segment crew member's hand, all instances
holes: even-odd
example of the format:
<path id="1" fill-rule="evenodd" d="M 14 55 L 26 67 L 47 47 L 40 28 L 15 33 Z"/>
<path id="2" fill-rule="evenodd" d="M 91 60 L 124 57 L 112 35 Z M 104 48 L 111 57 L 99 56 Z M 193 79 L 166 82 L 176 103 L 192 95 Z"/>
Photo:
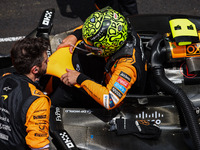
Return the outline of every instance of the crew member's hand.
<path id="1" fill-rule="evenodd" d="M 68 35 L 70 36 L 67 36 L 57 48 L 58 49 L 64 47 L 69 47 L 70 54 L 71 53 L 73 53 L 73 48 L 75 45 L 77 41 L 77 40 L 76 36 L 72 35 Z"/>
<path id="2" fill-rule="evenodd" d="M 69 86 L 72 86 L 77 83 L 76 81 L 78 77 L 80 74 L 81 73 L 75 70 L 66 69 L 67 73 L 63 74 L 60 79 L 63 83 Z"/>

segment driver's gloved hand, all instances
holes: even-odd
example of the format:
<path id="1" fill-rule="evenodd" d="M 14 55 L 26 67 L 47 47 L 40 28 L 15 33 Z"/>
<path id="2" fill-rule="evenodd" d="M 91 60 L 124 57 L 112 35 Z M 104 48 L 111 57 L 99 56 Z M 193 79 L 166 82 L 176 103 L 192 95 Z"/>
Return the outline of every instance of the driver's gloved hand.
<path id="1" fill-rule="evenodd" d="M 110 122 L 110 131 L 114 131 L 118 134 L 116 135 L 121 135 L 132 134 L 137 136 L 141 138 L 151 139 L 150 138 L 156 139 L 160 136 L 161 132 L 160 128 L 154 123 L 153 122 L 149 122 L 145 120 L 136 120 L 120 118 L 121 119 L 117 119 L 114 121 Z"/>

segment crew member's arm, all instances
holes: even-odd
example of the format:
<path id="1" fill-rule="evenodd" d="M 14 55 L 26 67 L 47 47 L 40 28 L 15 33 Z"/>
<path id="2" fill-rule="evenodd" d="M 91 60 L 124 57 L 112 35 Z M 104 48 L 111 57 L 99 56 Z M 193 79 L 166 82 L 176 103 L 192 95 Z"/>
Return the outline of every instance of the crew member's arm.
<path id="1" fill-rule="evenodd" d="M 49 122 L 50 108 L 51 102 L 45 97 L 40 97 L 32 103 L 27 112 L 26 119 L 26 123 L 25 123 L 27 135 L 25 139 L 26 140 L 26 144 L 32 149 L 37 149 L 48 150 L 49 148 L 49 139 L 48 141 L 49 133 Z"/>
<path id="2" fill-rule="evenodd" d="M 136 70 L 134 66 L 131 64 L 133 64 L 135 59 L 133 58 L 122 58 L 115 64 L 114 64 L 112 70 L 111 68 L 112 76 L 108 73 L 106 79 L 110 78 L 106 86 L 102 86 L 102 85 L 95 82 L 85 75 L 74 70 L 68 70 L 67 68 L 67 73 L 62 76 L 61 79 L 65 84 L 71 86 L 71 85 L 76 83 L 76 82 L 81 85 L 81 86 L 94 100 L 107 109 L 110 110 L 118 106 L 126 96 L 128 90 L 129 90 L 136 80 L 137 76 Z"/>

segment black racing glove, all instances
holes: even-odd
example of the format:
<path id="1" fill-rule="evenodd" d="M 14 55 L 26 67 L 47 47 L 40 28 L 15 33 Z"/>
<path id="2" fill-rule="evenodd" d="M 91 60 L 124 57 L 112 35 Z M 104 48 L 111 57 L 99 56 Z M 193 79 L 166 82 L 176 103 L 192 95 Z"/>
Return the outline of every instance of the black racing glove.
<path id="1" fill-rule="evenodd" d="M 147 120 L 137 120 L 127 119 L 119 118 L 121 119 L 116 119 L 115 121 L 110 123 L 110 131 L 114 131 L 118 134 L 116 135 L 123 135 L 130 134 L 135 135 L 140 138 L 151 139 L 155 139 L 159 138 L 160 134 L 161 134 L 161 130 L 160 129 L 155 123 L 146 121 Z"/>

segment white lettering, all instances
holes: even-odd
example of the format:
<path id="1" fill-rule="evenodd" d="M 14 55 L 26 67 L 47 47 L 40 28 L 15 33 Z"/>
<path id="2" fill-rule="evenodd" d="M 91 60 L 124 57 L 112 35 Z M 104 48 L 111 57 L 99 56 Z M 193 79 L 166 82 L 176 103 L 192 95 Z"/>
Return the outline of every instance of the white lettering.
<path id="1" fill-rule="evenodd" d="M 8 142 L 8 137 L 9 139 L 8 135 L 6 135 L 2 133 L 0 133 L 0 139 L 7 140 Z"/>
<path id="2" fill-rule="evenodd" d="M 9 119 L 6 117 L 4 117 L 0 116 L 0 120 L 2 120 L 8 122 L 9 122 Z"/>
<path id="3" fill-rule="evenodd" d="M 68 113 L 84 113 L 91 114 L 92 111 L 90 110 L 72 110 L 66 109 L 65 112 Z"/>
<path id="4" fill-rule="evenodd" d="M 74 145 L 71 141 L 69 137 L 65 131 L 64 133 L 60 133 L 61 138 L 63 139 L 68 148 L 70 148 L 74 147 Z"/>
<path id="5" fill-rule="evenodd" d="M 25 36 L 20 36 L 16 37 L 10 37 L 4 38 L 0 38 L 0 42 L 10 42 L 17 41 L 21 39 L 25 38 Z"/>
<path id="6" fill-rule="evenodd" d="M 4 112 L 8 114 L 10 114 L 9 111 L 1 107 L 0 106 L 0 111 Z"/>
<path id="7" fill-rule="evenodd" d="M 60 108 L 58 107 L 56 107 L 56 112 L 55 113 L 56 117 L 56 121 L 63 121 L 61 119 L 61 115 Z"/>
<path id="8" fill-rule="evenodd" d="M 48 26 L 52 15 L 52 12 L 46 11 L 45 14 L 42 24 Z"/>
<path id="9" fill-rule="evenodd" d="M 11 130 L 10 126 L 0 123 L 0 129 L 7 130 L 7 131 L 11 131 Z"/>

